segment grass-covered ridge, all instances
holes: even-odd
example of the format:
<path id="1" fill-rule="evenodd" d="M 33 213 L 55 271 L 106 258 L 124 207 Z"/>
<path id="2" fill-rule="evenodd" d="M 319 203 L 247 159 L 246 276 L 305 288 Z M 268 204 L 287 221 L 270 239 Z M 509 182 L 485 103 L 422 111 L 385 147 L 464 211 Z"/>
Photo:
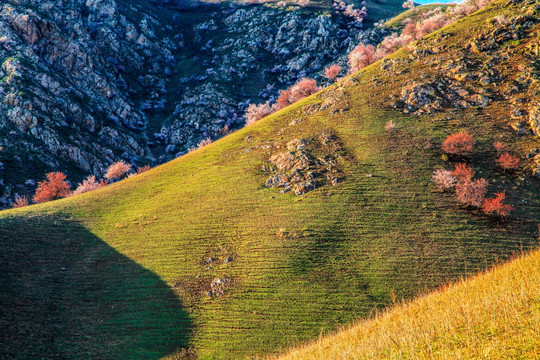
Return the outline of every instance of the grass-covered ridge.
<path id="1" fill-rule="evenodd" d="M 530 135 L 518 137 L 508 128 L 507 100 L 498 100 L 488 107 L 446 111 L 436 116 L 408 116 L 389 107 L 389 98 L 409 82 L 430 74 L 420 61 L 405 62 L 412 53 L 403 50 L 391 57 L 404 62 L 404 73 L 384 71 L 380 62 L 324 91 L 192 153 L 130 179 L 87 194 L 24 209 L 2 212 L 0 220 L 0 283 L 10 291 L 0 295 L 1 320 L 11 328 L 0 332 L 0 354 L 18 359 L 33 356 L 77 358 L 99 355 L 111 359 L 173 358 L 230 359 L 273 353 L 350 323 L 392 303 L 393 297 L 407 299 L 464 275 L 475 273 L 520 251 L 537 246 L 540 184 L 525 173 L 500 173 L 493 164 L 492 142 L 503 141 L 521 155 L 539 142 Z M 436 191 L 430 180 L 434 167 L 448 166 L 441 158 L 440 145 L 449 133 L 467 129 L 477 139 L 475 153 L 470 160 L 475 169 L 490 181 L 490 193 L 502 187 L 512 190 L 510 201 L 517 209 L 505 223 L 458 206 L 451 196 Z M 331 132 L 340 142 L 346 154 L 337 160 L 342 177 L 337 186 L 326 185 L 301 196 L 264 187 L 271 156 L 287 151 L 286 144 L 295 139 L 318 139 Z M 437 42 L 445 56 L 458 58 L 463 48 L 495 15 L 521 10 L 497 4 L 443 30 L 451 36 L 442 41 L 432 36 L 418 46 Z M 529 36 L 515 46 L 500 71 L 509 83 L 513 64 L 535 38 Z M 390 118 L 398 127 L 391 135 L 383 129 Z M 21 312 L 21 304 L 32 304 L 31 311 Z M 13 257 L 23 251 L 24 262 Z"/>
<path id="2" fill-rule="evenodd" d="M 347 359 L 453 359 L 457 358 L 476 359 L 539 359 L 540 353 L 540 253 L 537 251 L 518 258 L 509 263 L 470 279 L 444 288 L 409 304 L 401 305 L 370 320 L 365 321 L 331 336 L 325 337 L 310 345 L 293 350 L 278 359 L 284 360 Z"/>

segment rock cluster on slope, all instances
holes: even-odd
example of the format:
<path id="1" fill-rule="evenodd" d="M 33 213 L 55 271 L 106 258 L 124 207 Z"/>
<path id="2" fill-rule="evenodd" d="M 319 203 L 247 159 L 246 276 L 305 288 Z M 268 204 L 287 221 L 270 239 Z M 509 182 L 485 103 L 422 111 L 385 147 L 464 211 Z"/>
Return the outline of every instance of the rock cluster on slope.
<path id="1" fill-rule="evenodd" d="M 488 106 L 495 100 L 519 99 L 516 94 L 538 86 L 540 63 L 538 59 L 538 49 L 531 49 L 525 55 L 525 60 L 519 65 L 520 71 L 512 72 L 511 77 L 501 75 L 500 65 L 510 57 L 512 42 L 531 36 L 526 30 L 538 21 L 538 16 L 525 16 L 521 15 L 508 19 L 504 25 L 492 22 L 484 26 L 484 30 L 471 42 L 465 45 L 458 59 L 440 53 L 445 49 L 435 48 L 425 48 L 420 40 L 411 53 L 410 62 L 414 59 L 424 63 L 429 70 L 424 77 L 426 81 L 416 81 L 403 87 L 400 94 L 392 94 L 392 106 L 406 113 L 432 114 L 450 109 L 467 109 L 474 106 L 481 108 Z M 536 122 L 534 103 L 529 106 L 530 115 L 527 120 L 527 110 L 515 105 L 510 117 L 515 120 L 511 125 L 520 134 L 527 132 L 527 123 L 535 134 L 540 134 L 540 127 Z M 381 65 L 384 70 L 394 71 L 402 65 L 402 60 L 384 60 Z M 451 35 L 439 32 L 436 36 L 442 40 Z"/>
<path id="2" fill-rule="evenodd" d="M 344 156 L 344 151 L 338 138 L 332 134 L 322 133 L 318 138 L 308 139 L 294 139 L 287 142 L 286 145 L 287 151 L 278 153 L 273 155 L 268 159 L 271 165 L 262 167 L 270 176 L 266 182 L 266 186 L 272 188 L 280 188 L 282 193 L 292 192 L 297 195 L 302 195 L 308 192 L 326 184 L 337 185 L 343 175 L 340 169 L 339 162 Z"/>

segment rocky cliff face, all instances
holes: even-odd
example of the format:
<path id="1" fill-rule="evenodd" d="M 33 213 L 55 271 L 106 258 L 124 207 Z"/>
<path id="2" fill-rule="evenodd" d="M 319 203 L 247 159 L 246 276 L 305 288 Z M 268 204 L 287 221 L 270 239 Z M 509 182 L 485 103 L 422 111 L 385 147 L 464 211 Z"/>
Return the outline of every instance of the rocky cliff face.
<path id="1" fill-rule="evenodd" d="M 7 206 L 14 194 L 31 190 L 39 176 L 50 170 L 66 171 L 75 179 L 90 173 L 100 175 L 111 162 L 124 158 L 135 165 L 163 162 L 183 153 L 202 139 L 216 137 L 243 124 L 242 114 L 250 101 L 273 100 L 281 88 L 286 88 L 303 76 L 319 77 L 324 67 L 335 61 L 344 63 L 344 54 L 360 41 L 377 43 L 385 31 L 360 27 L 349 18 L 307 10 L 287 11 L 263 6 L 215 5 L 180 10 L 139 1 L 108 0 L 6 0 L 0 6 L 0 153 L 2 186 L 0 202 Z"/>

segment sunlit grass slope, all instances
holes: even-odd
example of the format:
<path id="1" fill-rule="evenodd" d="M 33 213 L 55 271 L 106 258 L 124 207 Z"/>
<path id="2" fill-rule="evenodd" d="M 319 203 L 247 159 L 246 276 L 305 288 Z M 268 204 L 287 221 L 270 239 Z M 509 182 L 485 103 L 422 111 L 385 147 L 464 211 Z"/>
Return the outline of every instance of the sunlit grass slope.
<path id="1" fill-rule="evenodd" d="M 467 274 L 471 274 L 537 245 L 540 185 L 526 174 L 502 173 L 494 166 L 492 144 L 496 138 L 520 154 L 539 144 L 532 136 L 517 137 L 508 128 L 507 101 L 495 102 L 486 109 L 455 110 L 435 116 L 406 116 L 388 106 L 390 96 L 413 79 L 429 76 L 429 66 L 412 60 L 400 74 L 382 70 L 380 62 L 322 92 L 190 154 L 127 180 L 78 197 L 0 213 L 0 357 L 17 359 L 52 358 L 156 359 L 161 358 L 237 359 L 274 353 L 370 315 L 392 303 L 392 297 L 407 299 Z M 441 160 L 440 144 L 449 133 L 467 129 L 477 139 L 475 154 L 469 160 L 480 175 L 490 180 L 490 193 L 505 188 L 516 211 L 503 223 L 457 205 L 453 197 L 436 191 L 430 180 L 434 167 L 449 166 Z M 264 187 L 268 174 L 263 171 L 271 156 L 286 151 L 286 143 L 294 139 L 317 139 L 330 132 L 343 146 L 343 155 L 337 162 L 343 177 L 336 186 L 326 185 L 300 196 Z M 489 18 L 506 11 L 515 13 L 520 8 L 495 6 L 445 30 L 451 38 L 424 40 L 424 45 L 433 42 L 446 49 L 445 57 L 459 57 L 464 45 Z M 518 55 L 512 55 L 501 63 L 501 74 L 509 77 Z M 389 119 L 397 123 L 397 130 L 390 135 L 383 128 Z M 406 60 L 411 53 L 403 50 L 392 57 Z M 530 37 L 516 45 L 520 49 L 529 46 Z"/>
<path id="2" fill-rule="evenodd" d="M 325 337 L 310 345 L 293 350 L 278 359 L 284 360 L 345 359 L 540 359 L 540 253 L 536 251 L 497 268 L 468 280 L 452 285 L 406 305 L 401 305 L 370 320 L 359 323 L 334 335 Z"/>

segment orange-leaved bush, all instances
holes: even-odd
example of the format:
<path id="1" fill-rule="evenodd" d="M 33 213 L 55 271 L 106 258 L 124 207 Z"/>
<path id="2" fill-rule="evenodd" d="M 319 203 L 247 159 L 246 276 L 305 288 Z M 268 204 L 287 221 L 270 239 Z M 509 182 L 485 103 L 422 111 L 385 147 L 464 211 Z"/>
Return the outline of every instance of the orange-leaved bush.
<path id="1" fill-rule="evenodd" d="M 464 163 L 456 163 L 454 169 L 451 173 L 452 175 L 461 181 L 469 180 L 473 177 L 475 173 L 473 169 L 471 167 Z"/>
<path id="2" fill-rule="evenodd" d="M 68 196 L 70 193 L 70 187 L 66 180 L 67 179 L 66 175 L 61 172 L 51 172 L 46 175 L 47 179 L 43 181 L 38 183 L 38 187 L 34 196 L 33 200 L 37 203 L 41 203 L 62 198 Z"/>
<path id="3" fill-rule="evenodd" d="M 458 182 L 456 186 L 456 191 L 457 199 L 460 203 L 477 207 L 482 207 L 487 189 L 488 182 L 484 179 L 479 179 L 475 180 L 467 180 Z"/>
<path id="4" fill-rule="evenodd" d="M 506 197 L 506 193 L 505 191 L 499 192 L 495 194 L 495 198 L 485 200 L 482 209 L 483 212 L 487 214 L 495 214 L 504 217 L 508 215 L 514 208 L 510 205 L 503 203 Z"/>
<path id="5" fill-rule="evenodd" d="M 442 150 L 448 154 L 459 155 L 464 155 L 472 153 L 474 149 L 474 138 L 470 135 L 464 132 L 460 132 L 458 133 L 449 135 L 445 140 L 442 145 Z"/>
<path id="6" fill-rule="evenodd" d="M 105 175 L 103 176 L 107 179 L 118 179 L 122 178 L 125 174 L 131 170 L 131 165 L 128 164 L 121 160 L 110 165 Z"/>
<path id="7" fill-rule="evenodd" d="M 496 160 L 499 165 L 505 170 L 514 170 L 520 167 L 520 159 L 508 153 L 503 153 Z"/>
<path id="8" fill-rule="evenodd" d="M 493 145 L 493 146 L 497 153 L 499 155 L 505 151 L 506 149 L 506 147 L 504 143 L 500 142 L 495 142 Z"/>

